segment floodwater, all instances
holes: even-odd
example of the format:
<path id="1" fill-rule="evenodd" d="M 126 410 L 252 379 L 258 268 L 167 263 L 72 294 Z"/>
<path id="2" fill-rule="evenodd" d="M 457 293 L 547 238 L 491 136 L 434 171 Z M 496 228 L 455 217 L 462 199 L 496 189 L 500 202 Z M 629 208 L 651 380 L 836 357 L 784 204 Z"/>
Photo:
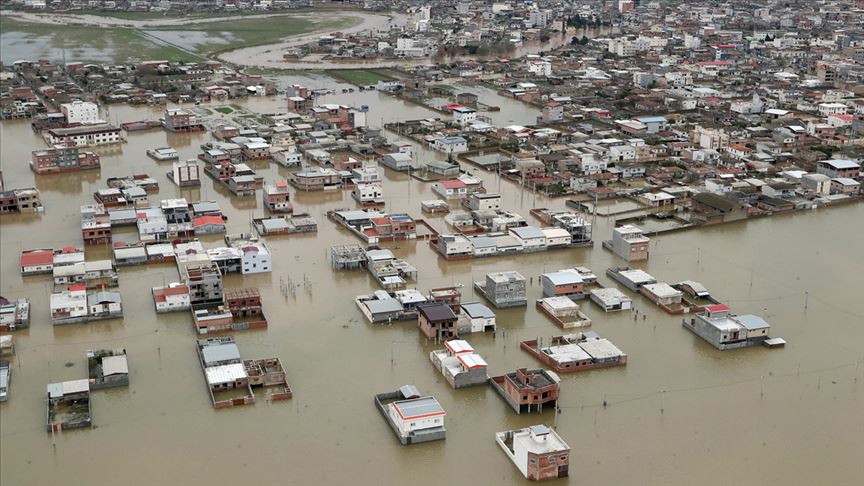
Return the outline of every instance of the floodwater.
<path id="1" fill-rule="evenodd" d="M 0 44 L 2 48 L 0 52 L 0 62 L 11 64 L 18 60 L 25 59 L 35 60 L 40 59 L 63 59 L 64 53 L 63 47 L 55 44 L 55 34 L 40 36 L 18 31 L 0 32 Z M 109 62 L 113 59 L 111 49 L 97 48 L 76 47 L 71 49 L 66 49 L 65 55 L 70 56 L 74 55 L 76 59 L 84 59 Z"/>
<path id="2" fill-rule="evenodd" d="M 181 45 L 185 48 L 194 50 L 198 45 L 219 44 L 229 44 L 234 41 L 234 34 L 226 31 L 215 33 L 201 31 L 179 30 L 174 31 L 156 30 L 147 30 L 143 32 L 152 37 L 160 40 L 166 43 L 176 45 Z"/>
<path id="3" fill-rule="evenodd" d="M 0 159 L 7 187 L 38 186 L 46 214 L 4 216 L 0 225 L 0 293 L 8 298 L 31 297 L 31 329 L 16 332 L 10 398 L 0 408 L 0 484 L 100 484 L 117 477 L 130 484 L 400 484 L 410 477 L 413 484 L 528 484 L 494 441 L 494 432 L 541 423 L 556 424 L 554 411 L 517 416 L 490 387 L 453 390 L 429 362 L 428 353 L 437 347 L 420 336 L 415 323 L 368 325 L 352 300 L 378 287 L 365 271 L 333 271 L 326 257 L 329 245 L 360 242 L 325 218 L 326 209 L 355 206 L 348 192 L 291 194 L 297 212 L 309 212 L 320 222 L 318 234 L 267 240 L 275 258 L 273 274 L 227 277 L 227 287 L 256 286 L 261 291 L 269 329 L 234 333 L 243 357 L 280 357 L 295 395 L 290 401 L 213 411 L 195 352 L 195 335 L 189 314 L 155 315 L 149 288 L 178 279 L 174 266 L 123 267 L 119 281 L 126 318 L 54 328 L 48 316 L 49 277 L 20 277 L 17 254 L 24 248 L 81 245 L 78 206 L 89 203 L 106 178 L 146 172 L 160 181 L 160 192 L 150 198 L 216 199 L 228 216 L 229 234 L 248 230 L 249 216 L 263 216 L 259 194 L 253 199 L 231 199 L 206 176 L 201 188 L 179 190 L 163 176 L 168 166 L 145 157 L 146 149 L 170 144 L 185 158 L 194 157 L 209 134 L 173 135 L 160 131 L 131 133 L 123 147 L 103 150 L 102 171 L 35 178 L 27 166 L 30 150 L 45 146 L 24 121 L 0 123 Z M 584 305 L 595 330 L 629 354 L 628 366 L 564 375 L 557 430 L 572 448 L 569 484 L 720 485 L 861 484 L 864 473 L 864 314 L 857 303 L 864 266 L 858 242 L 864 240 L 864 205 L 858 204 L 658 236 L 651 241 L 651 260 L 638 265 L 662 281 L 698 280 L 738 313 L 758 313 L 772 324 L 772 334 L 790 342 L 785 349 L 756 348 L 719 352 L 681 327 L 680 318 L 667 315 L 640 296 L 631 294 L 640 313 L 603 314 L 593 303 Z M 474 298 L 470 283 L 491 271 L 516 270 L 531 279 L 529 302 L 540 297 L 539 274 L 580 264 L 592 268 L 608 286 L 605 268 L 626 264 L 601 248 L 599 241 L 609 237 L 611 220 L 596 218 L 595 247 L 471 261 L 446 262 L 421 241 L 385 244 L 419 269 L 419 290 L 463 283 L 465 302 Z M 130 387 L 92 393 L 93 429 L 50 434 L 45 432 L 45 384 L 84 377 L 87 349 L 126 347 L 130 362 Z M 437 397 L 446 411 L 447 440 L 403 448 L 373 404 L 372 396 L 410 383 Z M 533 307 L 498 311 L 498 334 L 469 335 L 467 339 L 488 362 L 492 375 L 540 364 L 518 348 L 519 340 L 562 333 Z M 420 201 L 435 198 L 428 184 L 385 170 L 387 209 L 422 217 Z M 428 111 L 375 92 L 328 96 L 324 101 L 369 104 L 371 122 L 428 116 Z M 532 207 L 564 208 L 564 199 L 548 200 L 485 171 L 476 171 L 489 188 L 501 187 L 504 208 L 527 216 Z M 113 122 L 157 117 L 156 109 L 115 106 L 104 116 Z M 281 110 L 281 98 L 254 98 L 245 105 L 258 112 Z M 259 170 L 271 181 L 288 173 L 274 164 Z M 296 298 L 279 293 L 282 280 L 297 285 Z M 107 248 L 87 248 L 88 260 L 108 257 Z M 205 246 L 218 246 L 220 237 L 206 237 Z M 532 122 L 513 114 L 515 123 Z"/>

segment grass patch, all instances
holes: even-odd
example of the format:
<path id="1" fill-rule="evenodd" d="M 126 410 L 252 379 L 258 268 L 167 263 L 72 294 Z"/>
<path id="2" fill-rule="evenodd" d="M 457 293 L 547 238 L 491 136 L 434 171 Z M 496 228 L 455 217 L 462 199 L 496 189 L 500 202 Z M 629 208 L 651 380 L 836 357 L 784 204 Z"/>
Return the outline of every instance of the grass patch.
<path id="1" fill-rule="evenodd" d="M 235 110 L 228 106 L 219 106 L 221 107 L 217 107 L 213 108 L 213 110 L 223 114 L 229 114 L 235 112 L 233 111 Z"/>
<path id="2" fill-rule="evenodd" d="M 325 72 L 332 77 L 342 80 L 355 85 L 361 85 L 365 86 L 377 84 L 378 81 L 384 81 L 398 79 L 392 71 L 380 69 L 344 69 L 340 70 L 329 70 Z"/>

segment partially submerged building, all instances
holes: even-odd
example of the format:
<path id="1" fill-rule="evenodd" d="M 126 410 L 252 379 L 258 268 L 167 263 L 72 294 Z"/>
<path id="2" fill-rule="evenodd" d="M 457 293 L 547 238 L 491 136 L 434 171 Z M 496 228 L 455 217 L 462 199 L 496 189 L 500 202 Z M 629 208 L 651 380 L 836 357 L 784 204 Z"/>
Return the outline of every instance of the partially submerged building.
<path id="1" fill-rule="evenodd" d="M 467 302 L 461 304 L 457 322 L 457 330 L 460 335 L 470 333 L 495 331 L 497 326 L 496 320 L 496 316 L 492 310 L 488 307 L 479 302 Z"/>
<path id="2" fill-rule="evenodd" d="M 495 433 L 495 440 L 521 472 L 526 479 L 537 481 L 561 478 L 569 476 L 569 466 L 570 448 L 555 431 L 543 425 L 534 425 L 527 428 Z"/>
<path id="3" fill-rule="evenodd" d="M 191 309 L 189 287 L 182 283 L 177 282 L 162 286 L 158 286 L 151 289 L 154 301 L 156 313 L 186 311 Z"/>
<path id="4" fill-rule="evenodd" d="M 87 352 L 88 375 L 90 390 L 106 388 L 124 386 L 128 386 L 129 382 L 129 374 L 127 356 L 125 348 L 115 350 L 92 350 Z"/>
<path id="5" fill-rule="evenodd" d="M 682 320 L 683 326 L 703 339 L 719 350 L 733 349 L 764 344 L 772 345 L 765 342 L 770 339 L 768 335 L 771 326 L 760 317 L 755 315 L 737 315 L 731 314 L 729 308 L 725 305 L 719 304 L 706 307 L 703 313 L 697 314 L 691 318 Z"/>
<path id="6" fill-rule="evenodd" d="M 649 247 L 650 239 L 643 234 L 642 230 L 632 225 L 626 225 L 613 229 L 612 239 L 603 241 L 602 246 L 627 261 L 632 261 L 647 260 L 649 257 Z"/>
<path id="7" fill-rule="evenodd" d="M 479 354 L 475 353 L 473 348 L 467 341 L 456 339 L 444 342 L 444 349 L 430 351 L 430 360 L 434 366 L 454 388 L 460 388 L 485 384 L 488 380 L 487 368 L 488 364 Z"/>
<path id="8" fill-rule="evenodd" d="M 490 302 L 497 308 L 502 308 L 522 306 L 527 305 L 526 290 L 526 279 L 519 273 L 515 271 L 490 273 L 486 275 L 486 280 L 473 283 L 475 288 Z"/>
<path id="9" fill-rule="evenodd" d="M 445 303 L 439 302 L 430 302 L 417 305 L 418 317 L 418 325 L 420 330 L 423 335 L 438 342 L 446 341 L 458 337 L 458 332 L 456 324 L 458 319 L 450 306 Z"/>
<path id="10" fill-rule="evenodd" d="M 632 308 L 632 299 L 618 289 L 610 287 L 611 288 L 601 288 L 592 290 L 590 297 L 591 301 L 598 305 L 606 312 L 628 310 Z"/>
<path id="11" fill-rule="evenodd" d="M 544 346 L 542 342 L 537 339 L 522 341 L 520 347 L 558 373 L 566 373 L 606 367 L 626 365 L 627 355 L 608 340 L 591 331 L 581 333 L 552 337 L 548 345 Z"/>
<path id="12" fill-rule="evenodd" d="M 674 288 L 669 284 L 661 282 L 643 285 L 640 289 L 641 293 L 668 313 L 673 314 L 679 314 L 687 312 L 687 308 L 682 305 L 683 292 Z"/>
<path id="13" fill-rule="evenodd" d="M 513 372 L 490 378 L 489 383 L 507 402 L 517 413 L 536 411 L 542 412 L 544 406 L 554 408 L 558 398 L 560 378 L 553 372 L 541 369 L 533 369 L 521 368 Z"/>
<path id="14" fill-rule="evenodd" d="M 360 295 L 355 298 L 355 303 L 370 323 L 400 321 L 415 320 L 418 316 L 418 306 L 428 301 L 422 293 L 415 289 L 403 289 L 390 292 L 378 290 L 368 295 Z"/>
<path id="15" fill-rule="evenodd" d="M 537 300 L 537 308 L 554 322 L 558 326 L 565 329 L 591 326 L 592 321 L 585 313 L 581 311 L 580 306 L 565 296 L 555 296 Z"/>
<path id="16" fill-rule="evenodd" d="M 10 301 L 0 296 L 0 331 L 12 331 L 29 327 L 30 314 L 30 302 L 28 298 L 20 298 L 14 301 Z"/>
<path id="17" fill-rule="evenodd" d="M 11 368 L 9 360 L 0 360 L 0 402 L 4 402 L 8 400 L 9 389 L 11 382 Z"/>
<path id="18" fill-rule="evenodd" d="M 564 296 L 574 300 L 581 299 L 585 297 L 583 280 L 581 275 L 576 269 L 565 269 L 554 272 L 544 273 L 541 277 L 543 292 L 544 297 Z"/>
<path id="19" fill-rule="evenodd" d="M 74 380 L 47 385 L 47 413 L 46 420 L 48 432 L 56 432 L 68 429 L 91 427 L 92 423 L 91 418 L 90 391 L 89 380 L 85 379 Z"/>
<path id="20" fill-rule="evenodd" d="M 613 279 L 626 287 L 633 292 L 640 292 L 640 288 L 644 286 L 657 283 L 655 278 L 646 272 L 640 269 L 632 269 L 628 267 L 615 267 L 607 269 L 606 274 Z"/>
<path id="21" fill-rule="evenodd" d="M 374 400 L 377 407 L 396 434 L 402 445 L 408 445 L 438 440 L 446 439 L 446 431 L 444 424 L 445 411 L 433 396 L 421 396 L 418 389 L 412 385 L 401 386 L 397 391 L 375 395 Z"/>
<path id="22" fill-rule="evenodd" d="M 231 337 L 221 337 L 197 341 L 197 348 L 199 359 L 207 384 L 212 403 L 215 408 L 222 408 L 240 405 L 252 404 L 256 401 L 250 385 L 248 374 L 240 356 L 239 350 Z"/>

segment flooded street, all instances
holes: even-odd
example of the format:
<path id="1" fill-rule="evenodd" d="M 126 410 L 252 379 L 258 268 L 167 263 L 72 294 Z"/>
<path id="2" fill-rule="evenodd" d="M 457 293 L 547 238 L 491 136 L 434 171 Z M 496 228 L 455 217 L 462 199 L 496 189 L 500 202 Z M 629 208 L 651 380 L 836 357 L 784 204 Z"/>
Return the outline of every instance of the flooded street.
<path id="1" fill-rule="evenodd" d="M 150 194 L 151 204 L 167 198 L 216 199 L 227 216 L 228 234 L 249 231 L 249 218 L 264 216 L 260 189 L 254 198 L 236 198 L 204 176 L 201 188 L 179 189 L 164 176 L 170 165 L 147 158 L 146 149 L 170 145 L 184 158 L 194 158 L 210 133 L 131 132 L 123 146 L 96 149 L 102 156 L 102 170 L 36 178 L 29 169 L 30 151 L 46 146 L 25 120 L 0 123 L 0 160 L 7 188 L 36 186 L 41 192 L 45 215 L 4 215 L 0 224 L 0 295 L 31 298 L 31 328 L 16 332 L 9 401 L 0 405 L 0 482 L 4 484 L 103 484 L 111 476 L 128 485 L 178 484 L 178 477 L 195 478 L 186 484 L 403 484 L 408 476 L 414 484 L 528 484 L 495 442 L 493 433 L 540 423 L 555 424 L 555 412 L 516 415 L 490 386 L 454 390 L 432 366 L 427 354 L 438 347 L 420 336 L 415 322 L 368 325 L 352 299 L 379 288 L 367 271 L 332 271 L 326 250 L 332 245 L 361 242 L 325 217 L 327 209 L 356 206 L 349 192 L 291 194 L 296 213 L 309 212 L 319 223 L 319 233 L 266 239 L 275 260 L 272 274 L 226 277 L 225 287 L 259 287 L 269 329 L 232 333 L 244 358 L 280 357 L 295 397 L 289 401 L 213 410 L 196 354 L 196 335 L 189 313 L 156 315 L 150 287 L 179 280 L 173 265 L 125 267 L 119 271 L 125 319 L 52 327 L 48 310 L 51 276 L 21 277 L 17 259 L 22 248 L 81 246 L 79 205 L 90 203 L 107 178 L 145 172 L 160 182 L 159 194 Z M 570 477 L 559 484 L 591 485 L 861 484 L 864 465 L 864 312 L 858 304 L 864 267 L 864 205 L 854 204 L 652 237 L 650 261 L 636 265 L 663 281 L 697 280 L 738 314 L 760 314 L 788 344 L 785 349 L 750 348 L 720 352 L 682 327 L 680 316 L 670 316 L 643 297 L 631 294 L 640 317 L 628 312 L 606 314 L 586 300 L 583 307 L 596 331 L 628 354 L 628 366 L 563 375 L 557 431 L 571 445 Z M 492 271 L 517 270 L 529 279 L 528 307 L 497 311 L 498 333 L 468 335 L 466 339 L 488 362 L 491 376 L 541 364 L 519 348 L 519 340 L 562 334 L 532 303 L 541 296 L 539 274 L 576 265 L 591 267 L 605 285 L 614 286 L 604 269 L 626 264 L 599 246 L 609 236 L 614 219 L 597 216 L 593 247 L 463 261 L 445 261 L 422 240 L 383 244 L 419 269 L 418 290 L 463 283 L 463 302 L 475 300 L 471 283 Z M 45 384 L 84 377 L 86 350 L 119 347 L 128 350 L 131 386 L 92 394 L 93 430 L 45 433 Z M 373 394 L 391 391 L 405 383 L 437 398 L 446 411 L 447 440 L 403 448 L 373 404 Z M 422 215 L 420 201 L 436 198 L 430 185 L 382 167 L 387 210 L 427 219 L 437 230 L 445 227 L 442 217 Z M 368 104 L 370 124 L 440 115 L 374 91 L 322 96 L 320 103 Z M 565 199 L 551 200 L 464 164 L 463 168 L 483 178 L 487 189 L 503 193 L 502 209 L 516 211 L 537 226 L 529 210 L 536 207 L 564 208 Z M 502 107 L 494 123 L 532 124 L 537 111 L 483 90 L 481 100 Z M 112 123 L 159 118 L 161 108 L 114 106 L 103 116 Z M 285 111 L 283 96 L 241 102 L 256 113 Z M 285 78 L 280 83 L 301 82 L 315 88 L 340 89 L 347 86 L 329 79 Z M 289 173 L 275 164 L 256 163 L 255 168 L 270 182 Z M 87 247 L 87 260 L 110 258 L 110 249 Z M 279 292 L 282 279 L 298 284 L 295 298 Z M 218 246 L 222 235 L 202 238 L 206 247 Z M 421 149 L 417 162 L 442 155 Z"/>

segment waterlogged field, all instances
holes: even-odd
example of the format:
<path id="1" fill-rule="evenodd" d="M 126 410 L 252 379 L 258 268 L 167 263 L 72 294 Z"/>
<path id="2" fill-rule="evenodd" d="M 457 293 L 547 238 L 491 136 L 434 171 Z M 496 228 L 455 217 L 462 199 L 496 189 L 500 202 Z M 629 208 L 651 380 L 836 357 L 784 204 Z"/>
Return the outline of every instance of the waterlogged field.
<path id="1" fill-rule="evenodd" d="M 0 58 L 7 63 L 20 59 L 60 59 L 64 57 L 78 61 L 105 62 L 124 62 L 153 59 L 176 61 L 199 61 L 230 50 L 274 43 L 284 38 L 324 30 L 348 28 L 360 21 L 348 15 L 335 15 L 324 18 L 305 15 L 289 14 L 243 19 L 215 18 L 209 22 L 196 22 L 184 25 L 162 25 L 156 20 L 145 28 L 113 22 L 97 28 L 79 23 L 59 24 L 38 22 L 5 16 L 0 17 L 0 41 L 3 47 Z"/>

